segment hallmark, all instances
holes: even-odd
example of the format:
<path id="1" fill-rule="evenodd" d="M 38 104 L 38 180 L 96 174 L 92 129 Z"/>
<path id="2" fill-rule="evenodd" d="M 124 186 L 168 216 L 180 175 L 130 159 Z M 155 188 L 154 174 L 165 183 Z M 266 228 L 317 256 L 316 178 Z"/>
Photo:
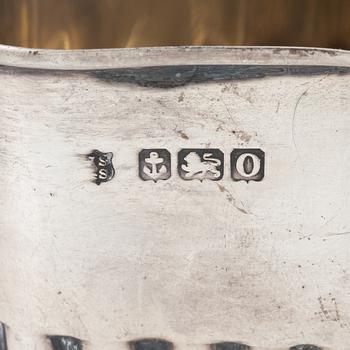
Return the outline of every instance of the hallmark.
<path id="1" fill-rule="evenodd" d="M 112 160 L 113 158 L 113 153 L 111 152 L 104 153 L 97 150 L 93 150 L 87 157 L 92 160 L 95 166 L 96 170 L 95 176 L 95 180 L 94 182 L 98 185 L 99 185 L 103 182 L 107 182 L 113 179 L 114 175 L 115 175 L 115 171 Z"/>
<path id="2" fill-rule="evenodd" d="M 146 181 L 150 180 L 156 182 L 159 180 L 168 180 L 171 176 L 171 156 L 168 150 L 164 149 L 143 149 L 139 154 L 139 175 L 142 180 Z"/>
<path id="3" fill-rule="evenodd" d="M 261 181 L 264 177 L 265 169 L 265 153 L 260 149 L 234 149 L 231 154 L 231 176 L 234 181 Z"/>
<path id="4" fill-rule="evenodd" d="M 201 181 L 206 180 L 204 179 L 215 181 L 222 179 L 224 172 L 224 155 L 222 151 L 218 149 L 182 149 L 178 154 L 178 172 L 180 177 L 185 180 L 192 180 L 197 179 Z"/>
<path id="5" fill-rule="evenodd" d="M 225 159 L 223 151 L 215 148 L 186 148 L 179 151 L 177 157 L 177 166 L 178 174 L 181 179 L 186 181 L 197 180 L 204 181 L 202 180 L 218 181 L 223 179 L 224 175 Z M 230 158 L 231 177 L 233 181 L 262 181 L 265 175 L 265 152 L 257 148 L 238 148 L 232 150 Z M 166 149 L 155 148 L 153 149 L 142 149 L 138 155 L 138 159 L 139 177 L 144 181 L 152 181 L 156 183 L 161 180 L 167 180 L 172 176 L 171 163 L 171 153 Z M 94 182 L 99 185 L 103 182 L 107 182 L 113 179 L 115 172 L 112 160 L 114 156 L 112 152 L 104 153 L 94 149 L 86 158 L 92 160 L 96 170 Z"/>

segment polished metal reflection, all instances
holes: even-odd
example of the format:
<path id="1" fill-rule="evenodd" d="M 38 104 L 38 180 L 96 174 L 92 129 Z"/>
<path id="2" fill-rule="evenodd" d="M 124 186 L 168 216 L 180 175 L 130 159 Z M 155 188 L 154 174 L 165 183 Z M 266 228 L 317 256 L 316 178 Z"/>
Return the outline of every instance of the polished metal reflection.
<path id="1" fill-rule="evenodd" d="M 346 0 L 224 0 L 127 0 L 60 0 L 0 0 L 0 43 L 19 46 L 57 49 L 130 47 L 176 45 L 273 45 L 326 47 L 350 49 L 350 29 L 349 22 L 350 2 Z"/>

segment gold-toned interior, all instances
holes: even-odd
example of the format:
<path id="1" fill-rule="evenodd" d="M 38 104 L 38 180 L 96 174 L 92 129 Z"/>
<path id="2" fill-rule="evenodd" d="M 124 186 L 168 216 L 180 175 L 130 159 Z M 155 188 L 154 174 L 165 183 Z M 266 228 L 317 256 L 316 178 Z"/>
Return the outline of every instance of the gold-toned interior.
<path id="1" fill-rule="evenodd" d="M 0 43 L 10 45 L 35 48 L 66 49 L 95 48 L 109 48 L 178 45 L 256 45 L 305 46 L 350 49 L 350 0 L 0 0 Z"/>

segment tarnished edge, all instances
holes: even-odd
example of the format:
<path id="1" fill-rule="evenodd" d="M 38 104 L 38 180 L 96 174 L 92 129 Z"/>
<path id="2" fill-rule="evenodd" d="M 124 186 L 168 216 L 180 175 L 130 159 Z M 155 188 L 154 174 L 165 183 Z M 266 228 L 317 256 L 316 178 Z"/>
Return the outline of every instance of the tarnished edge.
<path id="1" fill-rule="evenodd" d="M 123 83 L 134 84 L 145 87 L 162 88 L 171 88 L 196 83 L 219 82 L 243 80 L 258 79 L 269 77 L 298 76 L 341 75 L 350 74 L 350 67 L 318 66 L 288 65 L 186 65 L 182 66 L 159 66 L 136 68 L 106 69 L 102 70 L 84 70 L 80 71 L 68 70 L 66 71 L 23 68 L 4 66 L 0 66 L 0 74 L 23 75 L 32 75 L 34 76 L 47 75 L 64 78 L 65 77 L 78 77 L 85 76 L 99 80 L 107 84 L 116 84 Z"/>
<path id="2" fill-rule="evenodd" d="M 135 69 L 103 70 L 92 71 L 88 74 L 100 80 L 110 83 L 131 83 L 147 87 L 168 88 L 197 83 L 218 82 L 257 79 L 268 77 L 299 76 L 332 75 L 336 74 L 341 75 L 350 73 L 350 67 L 309 66 L 305 66 L 295 65 L 291 66 L 273 65 L 197 65 L 193 66 L 179 66 L 157 67 L 147 67 Z"/>
<path id="3" fill-rule="evenodd" d="M 287 47 L 243 47 L 221 46 L 192 46 L 141 48 L 104 49 L 74 50 L 54 50 L 21 48 L 10 46 L 0 45 L 0 65 L 13 66 L 40 69 L 83 70 L 91 69 L 130 68 L 153 66 L 198 65 L 208 65 L 212 64 L 221 65 L 233 64 L 238 65 L 298 65 L 337 66 L 350 67 L 350 51 L 315 48 Z"/>

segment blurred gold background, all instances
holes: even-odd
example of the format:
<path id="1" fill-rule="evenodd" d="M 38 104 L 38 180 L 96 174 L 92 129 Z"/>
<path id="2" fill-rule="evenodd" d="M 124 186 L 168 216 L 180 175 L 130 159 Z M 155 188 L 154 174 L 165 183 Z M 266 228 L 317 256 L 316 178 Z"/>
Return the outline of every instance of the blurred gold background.
<path id="1" fill-rule="evenodd" d="M 180 45 L 269 45 L 326 47 L 350 49 L 350 0 L 0 0 L 0 43 L 18 46 L 44 48 L 99 48 Z"/>

